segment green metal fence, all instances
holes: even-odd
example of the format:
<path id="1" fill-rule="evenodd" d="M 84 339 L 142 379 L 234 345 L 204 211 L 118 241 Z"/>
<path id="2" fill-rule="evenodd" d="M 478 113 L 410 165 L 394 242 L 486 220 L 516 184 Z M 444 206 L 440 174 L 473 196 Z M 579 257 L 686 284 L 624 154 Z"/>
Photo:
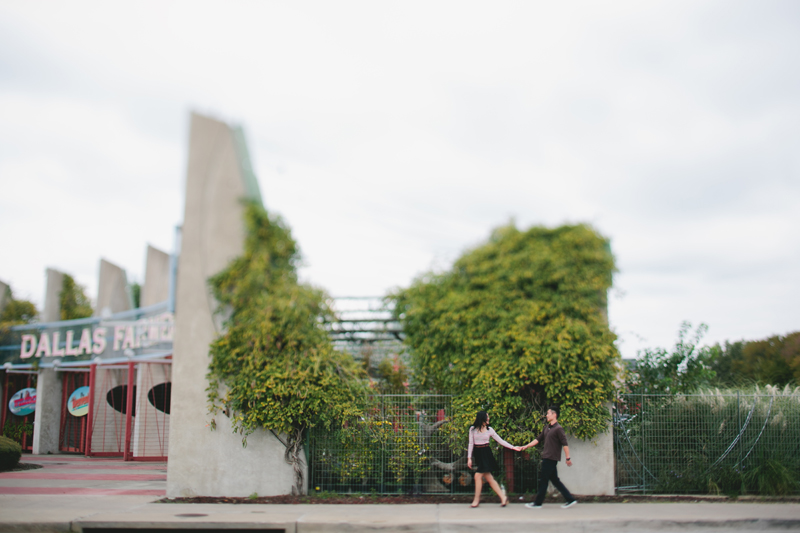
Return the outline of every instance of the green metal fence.
<path id="1" fill-rule="evenodd" d="M 748 394 L 742 392 L 734 394 L 715 392 L 693 395 L 653 395 L 633 394 L 623 395 L 615 402 L 614 419 L 614 437 L 617 491 L 647 493 L 800 494 L 800 388 L 768 389 Z"/>
<path id="2" fill-rule="evenodd" d="M 309 435 L 309 471 L 311 491 L 328 491 L 340 493 L 406 493 L 417 494 L 470 493 L 474 492 L 473 475 L 467 467 L 465 443 L 460 446 L 455 442 L 454 429 L 448 422 L 452 399 L 450 395 L 389 394 L 370 397 L 363 419 L 349 422 L 344 428 L 331 432 L 316 430 Z M 522 492 L 535 489 L 537 477 L 537 464 L 525 454 L 504 454 L 496 448 L 494 453 L 503 467 L 499 480 L 507 485 L 510 492 Z"/>

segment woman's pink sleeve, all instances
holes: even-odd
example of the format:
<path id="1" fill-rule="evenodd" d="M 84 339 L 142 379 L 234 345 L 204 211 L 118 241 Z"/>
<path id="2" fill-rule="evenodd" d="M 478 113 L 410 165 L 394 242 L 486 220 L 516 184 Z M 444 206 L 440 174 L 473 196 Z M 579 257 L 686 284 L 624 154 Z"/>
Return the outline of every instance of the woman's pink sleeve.
<path id="1" fill-rule="evenodd" d="M 515 447 L 504 440 L 492 429 L 490 429 L 490 436 L 496 441 L 503 446 L 507 448 L 512 449 Z"/>
<path id="2" fill-rule="evenodd" d="M 469 428 L 469 435 L 468 454 L 468 458 L 471 458 L 474 444 L 474 435 L 473 428 Z"/>

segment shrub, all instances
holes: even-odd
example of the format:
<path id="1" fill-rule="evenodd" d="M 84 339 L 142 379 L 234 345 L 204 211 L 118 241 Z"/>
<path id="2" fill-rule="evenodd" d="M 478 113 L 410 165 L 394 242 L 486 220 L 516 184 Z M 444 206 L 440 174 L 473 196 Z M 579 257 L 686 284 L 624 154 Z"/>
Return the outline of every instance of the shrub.
<path id="1" fill-rule="evenodd" d="M 542 430 L 541 415 L 550 403 L 562 404 L 560 423 L 580 439 L 592 438 L 607 429 L 609 417 L 606 402 L 613 396 L 619 356 L 606 320 L 606 297 L 615 267 L 608 241 L 588 226 L 578 225 L 551 229 L 535 227 L 523 232 L 512 226 L 497 229 L 487 242 L 463 254 L 448 272 L 424 275 L 407 288 L 389 296 L 395 303 L 395 316 L 403 325 L 412 365 L 412 381 L 423 391 L 454 392 L 453 445 L 466 446 L 468 428 L 478 410 L 490 410 L 494 428 L 510 442 L 527 444 Z"/>
<path id="2" fill-rule="evenodd" d="M 21 457 L 21 446 L 16 442 L 6 437 L 0 436 L 0 471 L 10 470 L 17 466 Z"/>

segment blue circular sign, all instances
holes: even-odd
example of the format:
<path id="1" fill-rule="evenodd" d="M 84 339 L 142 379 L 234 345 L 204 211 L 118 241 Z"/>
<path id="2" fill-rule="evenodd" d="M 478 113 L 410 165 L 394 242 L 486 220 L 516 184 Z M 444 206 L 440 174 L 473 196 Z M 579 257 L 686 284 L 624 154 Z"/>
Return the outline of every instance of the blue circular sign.
<path id="1" fill-rule="evenodd" d="M 89 403 L 89 386 L 82 386 L 75 390 L 70 396 L 67 402 L 67 408 L 70 414 L 77 417 L 88 415 Z"/>
<path id="2" fill-rule="evenodd" d="M 9 402 L 9 409 L 11 413 L 17 416 L 25 416 L 35 412 L 36 396 L 36 388 L 26 388 L 18 391 L 12 396 Z"/>

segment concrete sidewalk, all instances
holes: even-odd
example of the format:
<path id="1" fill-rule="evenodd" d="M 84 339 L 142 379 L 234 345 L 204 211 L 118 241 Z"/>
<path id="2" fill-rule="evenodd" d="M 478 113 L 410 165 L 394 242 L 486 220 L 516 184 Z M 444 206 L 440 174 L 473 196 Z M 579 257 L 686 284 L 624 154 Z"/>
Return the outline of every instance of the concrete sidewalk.
<path id="1" fill-rule="evenodd" d="M 401 531 L 426 533 L 487 531 L 498 532 L 534 531 L 549 532 L 632 532 L 701 531 L 708 533 L 727 531 L 800 531 L 800 504 L 686 503 L 638 504 L 579 504 L 567 511 L 554 504 L 539 510 L 530 510 L 519 504 L 510 504 L 506 509 L 492 504 L 474 510 L 463 504 L 397 505 L 292 505 L 232 504 L 175 504 L 149 503 L 144 496 L 91 496 L 59 495 L 36 498 L 29 496 L 1 495 L 0 500 L 0 531 L 112 531 L 116 529 L 165 530 L 238 530 L 283 531 L 288 533 Z"/>
<path id="2" fill-rule="evenodd" d="M 359 505 L 197 504 L 153 503 L 165 494 L 165 464 L 127 463 L 114 459 L 88 459 L 72 456 L 25 457 L 24 461 L 46 465 L 41 469 L 0 474 L 0 533 L 8 531 L 143 531 L 218 530 L 281 531 L 289 533 L 395 531 L 437 533 L 489 531 L 504 532 L 530 531 L 545 532 L 634 532 L 701 531 L 708 533 L 727 531 L 800 531 L 800 503 L 580 503 L 571 509 L 562 509 L 556 504 L 547 504 L 541 510 L 532 510 L 514 502 L 505 508 L 485 503 L 473 510 L 467 504 Z"/>

